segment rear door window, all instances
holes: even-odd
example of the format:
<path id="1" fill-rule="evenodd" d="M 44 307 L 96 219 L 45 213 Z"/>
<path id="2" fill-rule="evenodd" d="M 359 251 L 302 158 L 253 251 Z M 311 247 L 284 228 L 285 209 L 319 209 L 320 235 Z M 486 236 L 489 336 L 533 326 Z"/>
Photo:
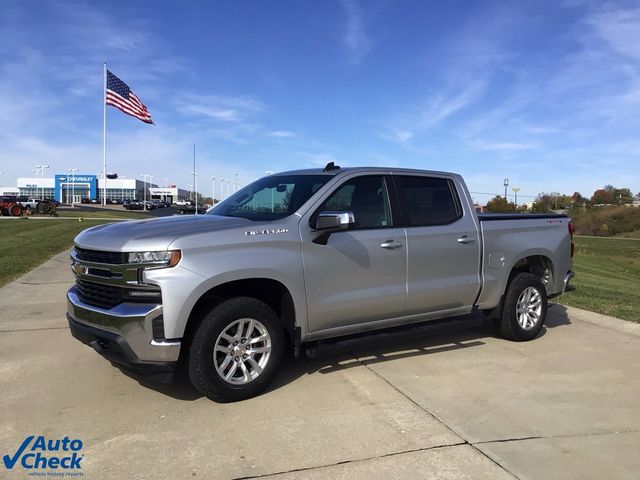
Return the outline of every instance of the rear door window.
<path id="1" fill-rule="evenodd" d="M 450 224 L 462 217 L 461 206 L 452 181 L 444 178 L 420 176 L 401 176 L 395 177 L 404 223 L 408 226 L 430 226 Z"/>

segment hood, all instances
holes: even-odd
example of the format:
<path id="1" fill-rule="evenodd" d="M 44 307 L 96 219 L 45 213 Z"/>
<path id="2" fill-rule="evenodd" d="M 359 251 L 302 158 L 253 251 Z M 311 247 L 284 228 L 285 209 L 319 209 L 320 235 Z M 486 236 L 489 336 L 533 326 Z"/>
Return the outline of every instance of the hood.
<path id="1" fill-rule="evenodd" d="M 96 226 L 83 231 L 75 239 L 75 244 L 82 248 L 111 251 L 155 251 L 166 250 L 175 239 L 188 235 L 205 233 L 252 224 L 249 220 L 211 215 L 190 215 L 188 216 L 176 216 L 114 223 Z"/>

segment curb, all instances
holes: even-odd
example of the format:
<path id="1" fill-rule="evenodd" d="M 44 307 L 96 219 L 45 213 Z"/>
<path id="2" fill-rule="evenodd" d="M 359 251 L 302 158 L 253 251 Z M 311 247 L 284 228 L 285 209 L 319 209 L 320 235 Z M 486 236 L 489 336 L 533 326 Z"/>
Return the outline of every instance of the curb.
<path id="1" fill-rule="evenodd" d="M 640 323 L 637 323 L 597 313 L 565 305 L 561 305 L 567 309 L 570 319 L 575 319 L 620 332 L 640 337 Z"/>

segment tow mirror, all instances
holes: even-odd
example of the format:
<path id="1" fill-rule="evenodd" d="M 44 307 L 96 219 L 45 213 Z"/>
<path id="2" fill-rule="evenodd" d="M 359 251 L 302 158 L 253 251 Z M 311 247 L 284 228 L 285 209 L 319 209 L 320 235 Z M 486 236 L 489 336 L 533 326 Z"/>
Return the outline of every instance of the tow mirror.
<path id="1" fill-rule="evenodd" d="M 347 229 L 355 224 L 355 218 L 353 212 L 347 211 L 324 211 L 319 213 L 316 222 L 315 228 L 318 230 L 340 230 Z"/>

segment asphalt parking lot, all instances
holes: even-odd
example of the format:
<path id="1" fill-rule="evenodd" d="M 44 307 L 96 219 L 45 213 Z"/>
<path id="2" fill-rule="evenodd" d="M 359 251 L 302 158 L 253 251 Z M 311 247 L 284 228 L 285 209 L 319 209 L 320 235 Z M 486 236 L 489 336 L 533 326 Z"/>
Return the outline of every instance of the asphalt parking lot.
<path id="1" fill-rule="evenodd" d="M 547 326 L 538 340 L 515 344 L 494 337 L 478 317 L 457 319 L 448 324 L 428 326 L 347 342 L 338 348 L 322 352 L 315 358 L 288 362 L 266 395 L 234 404 L 216 404 L 197 394 L 187 383 L 159 384 L 127 375 L 70 336 L 65 317 L 65 292 L 72 282 L 66 251 L 0 290 L 0 443 L 3 455 L 12 455 L 27 435 L 44 435 L 48 438 L 74 437 L 83 440 L 83 478 L 316 478 L 579 479 L 631 479 L 640 476 L 640 325 L 557 305 L 550 309 Z M 27 478 L 28 471 L 17 467 L 8 471 L 0 464 L 1 478 Z"/>

